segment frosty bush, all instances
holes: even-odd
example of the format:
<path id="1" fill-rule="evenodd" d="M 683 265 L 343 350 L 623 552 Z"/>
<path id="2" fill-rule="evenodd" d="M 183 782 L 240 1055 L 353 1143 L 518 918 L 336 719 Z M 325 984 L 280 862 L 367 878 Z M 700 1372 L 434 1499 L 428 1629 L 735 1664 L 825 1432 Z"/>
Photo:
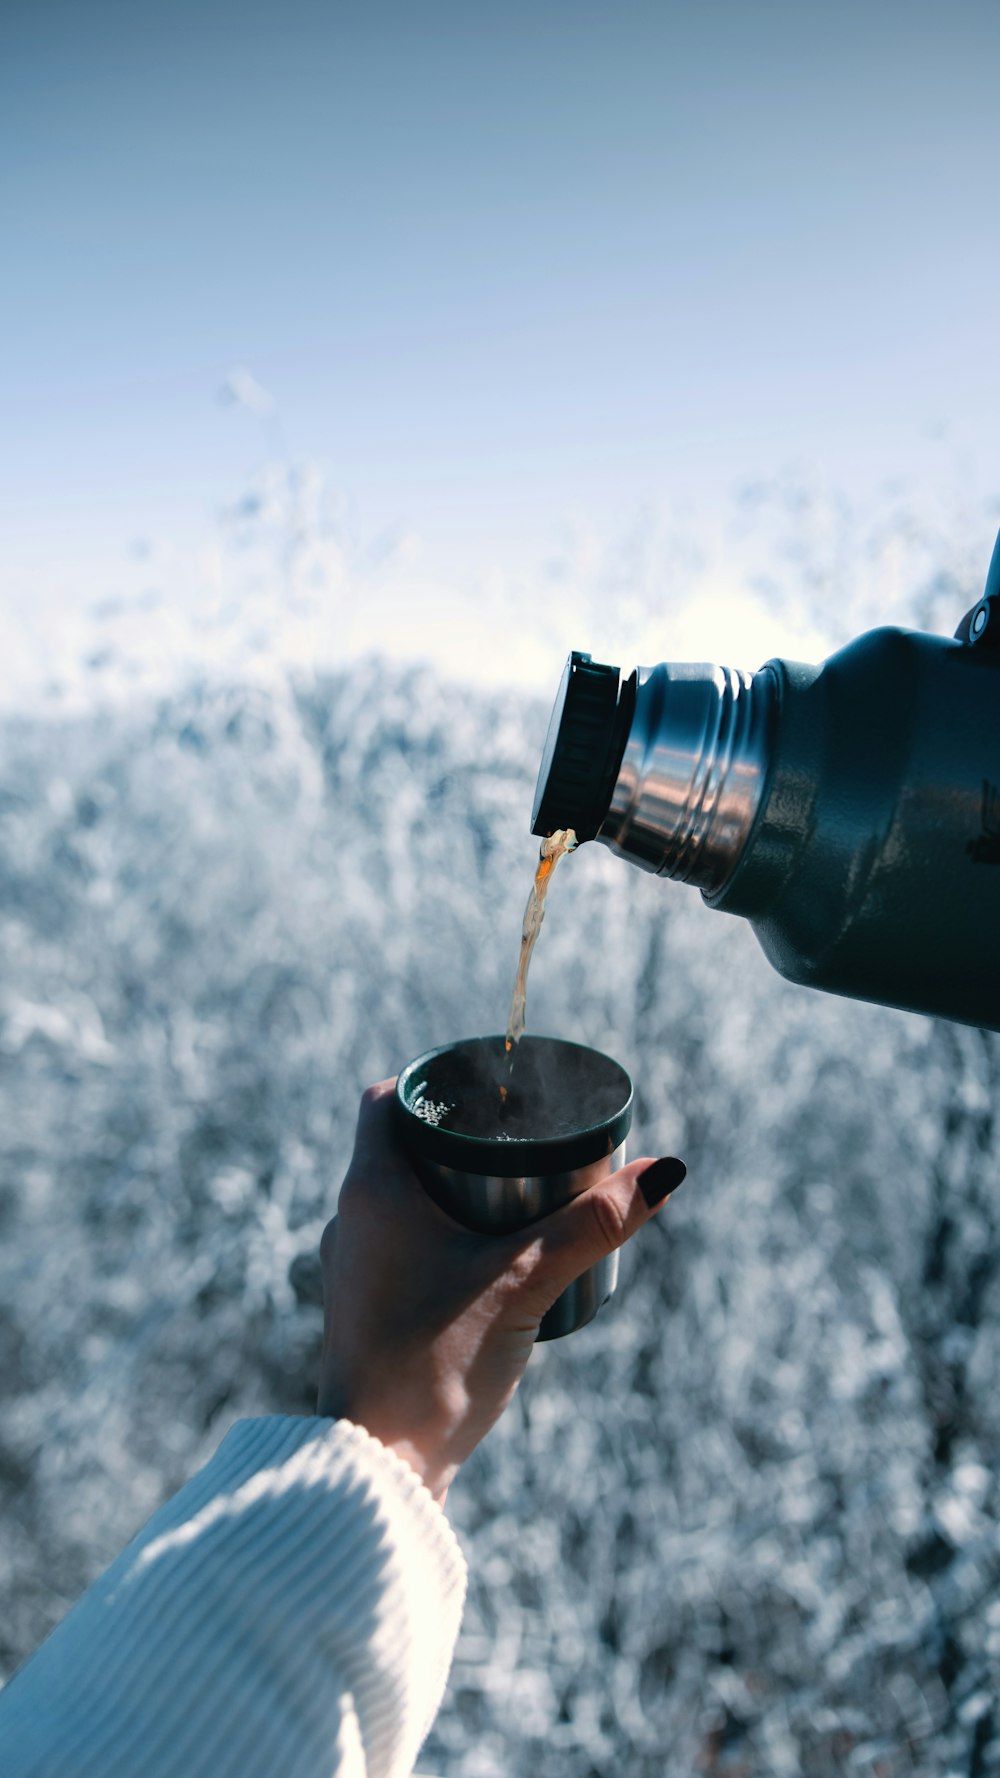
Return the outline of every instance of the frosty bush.
<path id="1" fill-rule="evenodd" d="M 581 1037 L 620 1058 L 638 1086 L 633 1152 L 679 1152 L 690 1167 L 682 1192 L 625 1255 L 619 1299 L 591 1328 L 535 1354 L 517 1403 L 459 1477 L 451 1506 L 471 1562 L 472 1594 L 447 1702 L 421 1764 L 453 1778 L 571 1778 L 970 1773 L 1000 1772 L 997 1485 L 1000 1304 L 996 1130 L 1000 1045 L 981 1033 L 821 997 L 777 979 L 744 926 L 588 847 L 560 870 L 529 988 L 528 1029 Z M 320 1325 L 315 1251 L 348 1154 L 359 1090 L 431 1044 L 503 1026 L 533 851 L 526 815 L 547 712 L 523 700 L 466 696 L 422 673 L 366 670 L 267 690 L 190 688 L 159 705 L 72 721 L 8 722 L 3 732 L 0 1263 L 0 1479 L 4 1511 L 0 1660 L 9 1672 L 157 1503 L 205 1459 L 238 1414 L 310 1410 Z"/>

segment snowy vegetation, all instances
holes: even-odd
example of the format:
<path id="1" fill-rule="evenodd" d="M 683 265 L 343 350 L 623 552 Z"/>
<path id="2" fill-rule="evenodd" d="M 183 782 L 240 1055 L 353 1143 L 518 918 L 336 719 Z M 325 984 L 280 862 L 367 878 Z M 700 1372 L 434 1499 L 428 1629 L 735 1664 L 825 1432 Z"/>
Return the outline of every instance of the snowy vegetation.
<path id="1" fill-rule="evenodd" d="M 633 1152 L 678 1152 L 690 1168 L 684 1188 L 625 1256 L 619 1298 L 589 1329 L 536 1353 L 518 1400 L 454 1486 L 450 1507 L 471 1562 L 471 1598 L 448 1699 L 420 1765 L 447 1778 L 649 1778 L 984 1774 L 1000 1770 L 998 1133 L 1000 1041 L 979 1033 L 796 990 L 770 972 L 746 927 L 587 846 L 560 871 L 529 990 L 528 1029 L 580 1036 L 620 1058 L 638 1086 Z M 1 1665 L 9 1673 L 155 1505 L 191 1473 L 240 1414 L 310 1410 L 319 1333 L 317 1238 L 335 1203 L 360 1089 L 429 1045 L 503 1024 L 533 849 L 526 818 L 547 711 L 537 702 L 456 691 L 425 672 L 366 665 L 324 681 L 290 677 L 265 689 L 208 684 L 78 718 L 8 721 L 3 729 L 0 1200 Z"/>
<path id="2" fill-rule="evenodd" d="M 279 466 L 231 512 L 215 593 L 184 608 L 142 582 L 59 632 L 19 630 L 0 687 L 11 714 L 0 727 L 0 1592 L 0 1676 L 11 1671 L 157 1503 L 191 1473 L 240 1414 L 311 1410 L 320 1324 L 317 1238 L 336 1201 L 361 1089 L 428 1046 L 503 1026 L 535 849 L 526 825 L 548 705 L 369 660 L 318 673 L 363 610 L 369 631 L 424 609 L 421 585 L 394 544 L 364 542 L 322 478 Z M 471 1597 L 450 1692 L 420 1766 L 445 1778 L 717 1778 L 954 1777 L 1000 1773 L 1000 1663 L 998 1151 L 1000 1038 L 793 989 L 772 973 L 745 926 L 587 846 L 558 873 L 529 988 L 528 1029 L 582 1038 L 621 1059 L 637 1084 L 632 1152 L 678 1152 L 690 1168 L 684 1188 L 624 1257 L 619 1298 L 588 1330 L 537 1351 L 514 1407 L 465 1469 L 449 1500 L 471 1562 Z M 950 628 L 982 587 L 978 521 L 888 498 L 867 515 L 794 486 L 748 486 L 709 552 L 645 521 L 614 547 L 571 539 L 538 588 L 491 589 L 497 632 L 639 659 L 666 584 L 676 626 L 724 565 L 760 605 L 841 640 L 879 619 Z"/>

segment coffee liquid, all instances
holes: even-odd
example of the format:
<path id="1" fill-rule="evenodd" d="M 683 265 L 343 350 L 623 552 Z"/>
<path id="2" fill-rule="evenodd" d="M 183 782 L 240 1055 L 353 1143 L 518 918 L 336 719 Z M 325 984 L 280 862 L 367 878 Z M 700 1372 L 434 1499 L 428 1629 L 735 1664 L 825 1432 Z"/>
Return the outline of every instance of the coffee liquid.
<path id="1" fill-rule="evenodd" d="M 555 831 L 542 841 L 538 864 L 524 914 L 519 961 L 506 1031 L 506 1050 L 513 1060 L 514 1048 L 524 1033 L 525 1025 L 527 976 L 531 958 L 544 916 L 548 887 L 559 859 L 577 845 L 575 830 L 568 828 Z M 501 1096 L 506 1101 L 506 1090 L 501 1087 Z"/>
<path id="2" fill-rule="evenodd" d="M 502 1036 L 466 1040 L 432 1056 L 408 1084 L 405 1103 L 416 1118 L 438 1130 L 504 1146 L 533 1141 L 556 1141 L 615 1119 L 630 1097 L 630 1082 L 624 1070 L 611 1058 L 575 1043 L 525 1034 L 509 1056 Z M 501 1089 L 507 1092 L 506 1104 L 501 1104 Z M 490 1165 L 485 1172 L 505 1171 Z"/>
<path id="3" fill-rule="evenodd" d="M 602 1055 L 557 1040 L 524 1038 L 528 968 L 542 923 L 549 884 L 559 859 L 577 845 L 574 829 L 557 830 L 543 840 L 523 920 L 519 961 L 505 1037 L 456 1046 L 429 1068 L 428 1078 L 415 1083 L 409 1108 L 423 1123 L 482 1139 L 505 1142 L 559 1138 L 580 1130 L 581 1105 L 596 1122 L 605 1114 L 597 1084 L 608 1099 L 608 1117 L 620 1109 L 624 1072 Z M 606 1082 L 601 1070 L 613 1072 Z"/>

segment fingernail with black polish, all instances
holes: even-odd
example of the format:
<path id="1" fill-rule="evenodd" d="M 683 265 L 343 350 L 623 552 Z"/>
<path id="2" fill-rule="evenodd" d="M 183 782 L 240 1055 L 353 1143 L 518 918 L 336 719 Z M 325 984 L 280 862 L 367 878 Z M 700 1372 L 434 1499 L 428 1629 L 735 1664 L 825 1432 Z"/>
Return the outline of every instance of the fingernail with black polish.
<path id="1" fill-rule="evenodd" d="M 687 1169 L 684 1163 L 676 1157 L 663 1157 L 656 1160 L 639 1175 L 638 1182 L 647 1205 L 651 1208 L 662 1202 L 685 1178 Z"/>

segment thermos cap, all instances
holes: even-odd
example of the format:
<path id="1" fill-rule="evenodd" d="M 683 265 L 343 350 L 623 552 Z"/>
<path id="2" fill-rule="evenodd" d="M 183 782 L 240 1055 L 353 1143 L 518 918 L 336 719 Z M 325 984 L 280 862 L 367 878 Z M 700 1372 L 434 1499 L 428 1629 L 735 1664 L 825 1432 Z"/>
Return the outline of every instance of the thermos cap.
<path id="1" fill-rule="evenodd" d="M 531 832 L 544 835 L 570 826 L 580 841 L 595 838 L 607 811 L 628 734 L 635 694 L 635 679 L 626 682 L 619 699 L 620 668 L 594 662 L 589 653 L 574 651 L 569 657 L 556 698 L 543 751 L 532 812 Z"/>

